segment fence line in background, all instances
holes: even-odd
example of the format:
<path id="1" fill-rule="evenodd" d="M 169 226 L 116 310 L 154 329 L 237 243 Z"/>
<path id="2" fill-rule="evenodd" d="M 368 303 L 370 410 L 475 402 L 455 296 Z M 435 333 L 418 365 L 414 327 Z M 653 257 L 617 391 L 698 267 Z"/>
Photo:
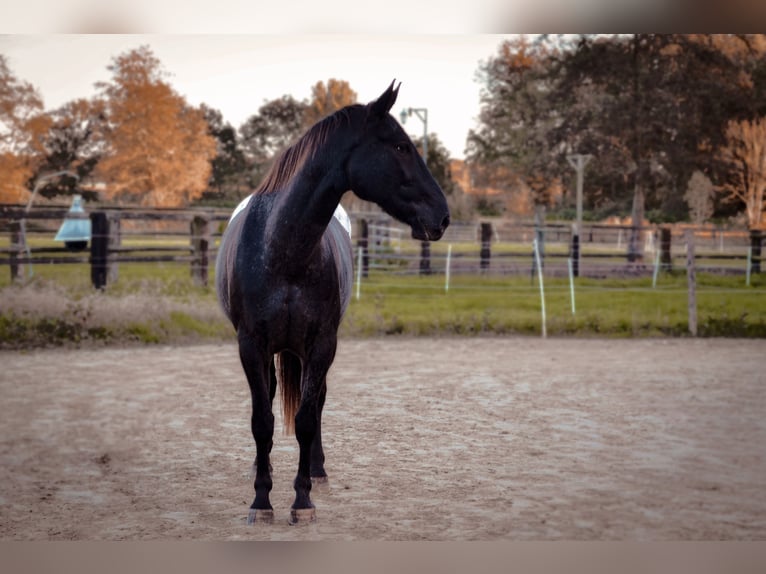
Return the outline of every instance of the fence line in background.
<path id="1" fill-rule="evenodd" d="M 360 252 L 361 276 L 367 278 L 370 269 L 398 273 L 427 275 L 446 272 L 448 260 L 450 276 L 468 273 L 492 275 L 526 274 L 535 270 L 534 240 L 539 238 L 538 256 L 546 274 L 600 277 L 617 274 L 638 275 L 652 272 L 655 287 L 659 271 L 671 271 L 687 254 L 680 251 L 680 241 L 673 242 L 673 228 L 666 226 L 644 227 L 647 263 L 626 264 L 626 252 L 613 250 L 630 226 L 584 225 L 577 246 L 579 261 L 575 265 L 571 225 L 559 223 L 534 224 L 484 221 L 473 224 L 452 224 L 441 242 L 449 244 L 447 257 L 434 252 L 428 242 L 416 242 L 404 239 L 407 230 L 389 219 L 383 220 L 354 215 L 353 238 Z M 113 209 L 91 212 L 92 238 L 89 252 L 73 253 L 65 247 L 30 248 L 23 227 L 43 226 L 47 220 L 59 225 L 68 212 L 64 209 L 33 208 L 28 214 L 20 207 L 0 206 L 0 223 L 10 238 L 9 248 L 0 250 L 0 264 L 9 265 L 11 277 L 15 280 L 23 278 L 25 265 L 78 263 L 90 263 L 92 284 L 100 288 L 118 279 L 119 263 L 147 262 L 172 262 L 188 264 L 194 283 L 208 285 L 210 259 L 216 255 L 216 240 L 230 215 L 230 210 L 165 210 Z M 763 234 L 757 230 L 749 232 L 700 228 L 693 232 L 697 246 L 696 271 L 745 273 L 748 286 L 751 273 L 760 273 Z M 187 238 L 188 245 L 123 245 L 123 240 L 144 233 L 157 236 Z M 526 254 L 492 248 L 501 241 L 513 241 L 530 246 Z M 186 225 L 184 231 L 161 229 L 145 232 L 134 227 L 165 224 Z M 546 243 L 567 247 L 567 253 L 545 248 Z M 715 265 L 719 262 L 743 262 L 741 267 Z M 730 253 L 722 253 L 726 236 Z M 447 279 L 445 292 L 451 288 Z M 465 245 L 474 245 L 467 252 Z M 746 254 L 736 251 L 747 248 Z M 30 225 L 21 225 L 29 219 Z"/>

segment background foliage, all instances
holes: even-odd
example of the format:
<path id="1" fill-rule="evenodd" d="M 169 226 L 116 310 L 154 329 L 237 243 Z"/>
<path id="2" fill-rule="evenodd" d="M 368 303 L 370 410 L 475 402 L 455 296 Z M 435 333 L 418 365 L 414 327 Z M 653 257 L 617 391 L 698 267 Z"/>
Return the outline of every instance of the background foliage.
<path id="1" fill-rule="evenodd" d="M 574 173 L 565 158 L 575 152 L 593 156 L 586 171 L 585 210 L 588 218 L 629 217 L 634 221 L 676 221 L 703 216 L 714 219 L 738 217 L 750 228 L 764 228 L 763 205 L 766 182 L 763 147 L 766 110 L 766 35 L 634 34 L 630 35 L 544 35 L 503 41 L 477 68 L 476 80 L 481 89 L 481 109 L 474 128 L 466 136 L 466 175 L 459 182 L 454 176 L 455 163 L 434 133 L 428 135 L 428 164 L 460 218 L 470 219 L 478 213 L 530 215 L 534 205 L 546 206 L 549 213 L 565 215 L 573 208 Z M 47 112 L 35 87 L 16 77 L 0 54 L 0 202 L 25 203 L 34 189 L 44 198 L 77 192 L 89 199 L 152 206 L 181 206 L 203 201 L 232 205 L 256 186 L 274 159 L 316 120 L 358 99 L 349 82 L 334 77 L 314 84 L 305 100 L 290 94 L 262 103 L 241 126 L 232 126 L 217 109 L 192 106 L 173 89 L 169 75 L 147 45 L 114 57 L 108 67 L 112 80 L 94 86 L 96 93 Z M 686 193 L 695 172 L 713 183 L 712 208 L 692 212 Z M 640 255 L 641 237 L 633 236 L 630 248 Z"/>

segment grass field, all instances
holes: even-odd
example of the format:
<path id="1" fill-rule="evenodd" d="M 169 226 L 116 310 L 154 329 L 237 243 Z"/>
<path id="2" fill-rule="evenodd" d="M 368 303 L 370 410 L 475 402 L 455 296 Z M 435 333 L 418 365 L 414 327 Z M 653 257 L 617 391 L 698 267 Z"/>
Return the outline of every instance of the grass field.
<path id="1" fill-rule="evenodd" d="M 542 330 L 541 298 L 538 282 L 526 277 L 456 276 L 445 293 L 444 277 L 400 277 L 374 273 L 361 286 L 359 299 L 352 304 L 344 326 L 346 332 L 361 334 L 453 334 L 506 333 L 539 334 Z M 575 280 L 573 313 L 569 279 L 546 279 L 544 284 L 547 335 L 593 335 L 626 336 L 686 335 L 688 331 L 687 283 L 685 274 L 660 274 L 656 288 L 652 288 L 652 278 L 598 280 L 581 278 Z M 766 282 L 759 276 L 752 278 L 750 287 L 745 287 L 743 278 L 698 274 L 697 299 L 699 335 L 766 336 Z"/>
<path id="2" fill-rule="evenodd" d="M 121 263 L 118 279 L 102 292 L 91 289 L 88 264 L 54 265 L 33 265 L 33 275 L 22 285 L 10 285 L 9 274 L 4 273 L 0 279 L 0 346 L 7 348 L 69 344 L 169 343 L 232 339 L 235 334 L 218 307 L 213 288 L 193 285 L 188 264 L 170 263 Z M 359 286 L 359 299 L 354 295 L 341 328 L 341 336 L 522 334 L 539 336 L 542 330 L 541 301 L 538 282 L 527 276 L 454 275 L 445 293 L 445 275 L 418 276 L 373 271 Z M 545 278 L 546 327 L 548 336 L 604 336 L 611 337 L 688 336 L 687 283 L 685 272 L 661 273 L 654 289 L 651 277 L 612 279 L 575 279 L 575 310 L 573 314 L 569 280 L 565 278 Z M 697 280 L 698 335 L 707 336 L 766 337 L 766 275 L 753 275 L 748 287 L 743 276 L 726 276 L 698 273 Z"/>

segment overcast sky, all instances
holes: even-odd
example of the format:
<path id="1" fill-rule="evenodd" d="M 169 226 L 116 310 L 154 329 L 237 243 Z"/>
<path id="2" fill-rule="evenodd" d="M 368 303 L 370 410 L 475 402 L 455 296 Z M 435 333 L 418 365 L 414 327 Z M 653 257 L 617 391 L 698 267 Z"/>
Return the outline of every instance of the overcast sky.
<path id="1" fill-rule="evenodd" d="M 480 62 L 494 56 L 500 43 L 510 35 L 222 35 L 0 35 L 0 53 L 5 55 L 14 74 L 38 88 L 49 111 L 73 99 L 95 95 L 94 83 L 111 79 L 107 68 L 114 56 L 144 44 L 149 45 L 170 76 L 169 80 L 174 89 L 194 105 L 203 103 L 221 111 L 226 121 L 238 127 L 266 101 L 288 94 L 298 99 L 310 98 L 312 84 L 334 78 L 347 81 L 363 103 L 374 99 L 395 79 L 403 83 L 393 112 L 396 118 L 405 107 L 428 108 L 428 133 L 435 133 L 454 158 L 463 157 L 467 132 L 474 126 L 479 110 L 480 85 L 475 78 Z M 423 134 L 423 124 L 413 115 L 405 124 L 407 131 L 416 137 Z"/>

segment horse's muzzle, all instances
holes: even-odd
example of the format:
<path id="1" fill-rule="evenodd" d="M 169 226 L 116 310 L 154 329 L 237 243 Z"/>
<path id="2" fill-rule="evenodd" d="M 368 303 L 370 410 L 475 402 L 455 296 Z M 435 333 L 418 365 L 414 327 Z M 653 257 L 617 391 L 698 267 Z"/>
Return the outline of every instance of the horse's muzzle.
<path id="1" fill-rule="evenodd" d="M 419 218 L 417 218 L 417 225 L 412 226 L 412 237 L 417 240 L 426 241 L 438 241 L 443 235 L 450 223 L 450 217 L 448 213 L 437 226 L 428 225 Z"/>

